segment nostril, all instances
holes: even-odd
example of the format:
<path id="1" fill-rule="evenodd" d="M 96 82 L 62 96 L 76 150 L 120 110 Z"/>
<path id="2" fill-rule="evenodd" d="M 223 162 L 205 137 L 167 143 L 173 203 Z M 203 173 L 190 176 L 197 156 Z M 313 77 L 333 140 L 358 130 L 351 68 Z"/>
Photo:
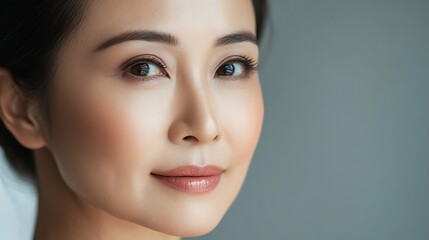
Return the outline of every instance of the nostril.
<path id="1" fill-rule="evenodd" d="M 196 142 L 200 141 L 199 139 L 194 136 L 187 136 L 183 138 L 183 141 L 186 142 Z M 218 141 L 219 137 L 219 135 L 217 135 L 211 140 L 214 141 Z"/>
<path id="2" fill-rule="evenodd" d="M 196 137 L 192 136 L 187 136 L 182 139 L 185 141 L 198 141 Z"/>

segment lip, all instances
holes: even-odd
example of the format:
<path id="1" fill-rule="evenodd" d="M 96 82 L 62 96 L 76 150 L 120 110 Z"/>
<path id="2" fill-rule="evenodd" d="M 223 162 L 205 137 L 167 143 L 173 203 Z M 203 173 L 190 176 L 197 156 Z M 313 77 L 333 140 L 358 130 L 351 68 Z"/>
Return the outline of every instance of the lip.
<path id="1" fill-rule="evenodd" d="M 222 174 L 225 170 L 220 167 L 212 165 L 203 167 L 199 166 L 191 165 L 186 166 L 182 166 L 172 169 L 165 171 L 155 171 L 151 173 L 153 177 L 170 188 L 184 192 L 191 193 L 203 193 L 211 191 L 216 188 L 221 178 Z"/>

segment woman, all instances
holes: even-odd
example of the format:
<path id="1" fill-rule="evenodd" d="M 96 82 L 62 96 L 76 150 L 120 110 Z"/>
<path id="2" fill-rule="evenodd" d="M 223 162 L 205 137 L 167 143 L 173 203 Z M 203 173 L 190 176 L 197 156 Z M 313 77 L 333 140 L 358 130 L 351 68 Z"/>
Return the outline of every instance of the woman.
<path id="1" fill-rule="evenodd" d="M 32 179 L 39 192 L 38 215 L 34 239 L 104 239 L 175 239 L 206 234 L 216 227 L 240 190 L 259 138 L 263 120 L 263 102 L 257 69 L 258 47 L 264 20 L 266 5 L 265 1 L 236 0 L 150 0 L 34 1 L 0 0 L 0 7 L 0 92 L 1 144 L 10 163 L 19 173 Z"/>

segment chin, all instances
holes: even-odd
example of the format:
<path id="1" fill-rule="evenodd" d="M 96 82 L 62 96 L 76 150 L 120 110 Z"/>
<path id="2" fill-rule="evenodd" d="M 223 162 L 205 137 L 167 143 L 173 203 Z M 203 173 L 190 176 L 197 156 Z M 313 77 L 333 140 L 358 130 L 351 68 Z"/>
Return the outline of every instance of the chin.
<path id="1" fill-rule="evenodd" d="M 214 208 L 207 210 L 202 210 L 199 212 L 194 211 L 191 215 L 186 217 L 186 220 L 183 218 L 179 225 L 175 230 L 178 233 L 177 236 L 186 237 L 195 237 L 207 234 L 216 228 L 225 215 L 226 210 L 222 210 Z"/>
<path id="2" fill-rule="evenodd" d="M 175 229 L 170 233 L 167 233 L 167 234 L 176 236 L 185 237 L 196 237 L 204 235 L 209 233 L 213 230 L 215 229 L 218 224 L 218 223 L 214 224 L 208 224 L 206 225 L 202 224 L 198 224 L 192 227 L 181 228 Z"/>
<path id="3" fill-rule="evenodd" d="M 175 222 L 172 223 L 171 219 L 169 219 L 159 225 L 156 223 L 153 225 L 146 223 L 142 224 L 136 223 L 139 225 L 157 232 L 173 236 L 182 237 L 196 237 L 204 235 L 209 233 L 217 227 L 220 222 L 222 218 L 210 219 L 209 218 L 203 219 L 196 218 L 192 219 L 183 219 L 183 221 Z"/>
<path id="4" fill-rule="evenodd" d="M 204 235 L 209 233 L 216 228 L 224 216 L 230 205 L 226 202 L 223 202 L 218 205 L 213 205 L 209 206 L 195 201 L 181 206 L 183 207 L 178 211 L 173 211 L 166 209 L 158 213 L 164 217 L 157 218 L 155 222 L 140 224 L 156 231 L 164 233 L 169 235 L 183 237 L 195 237 Z"/>

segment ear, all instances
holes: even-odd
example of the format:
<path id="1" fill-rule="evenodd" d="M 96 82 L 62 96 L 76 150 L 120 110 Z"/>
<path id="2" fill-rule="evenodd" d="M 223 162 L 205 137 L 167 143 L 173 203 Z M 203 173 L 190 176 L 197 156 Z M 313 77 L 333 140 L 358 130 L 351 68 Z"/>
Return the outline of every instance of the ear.
<path id="1" fill-rule="evenodd" d="M 31 149 L 37 149 L 42 147 L 46 144 L 43 135 L 41 122 L 38 120 L 35 102 L 24 96 L 13 81 L 13 77 L 8 70 L 0 67 L 0 117 L 6 127 L 20 144 L 25 147 Z"/>

